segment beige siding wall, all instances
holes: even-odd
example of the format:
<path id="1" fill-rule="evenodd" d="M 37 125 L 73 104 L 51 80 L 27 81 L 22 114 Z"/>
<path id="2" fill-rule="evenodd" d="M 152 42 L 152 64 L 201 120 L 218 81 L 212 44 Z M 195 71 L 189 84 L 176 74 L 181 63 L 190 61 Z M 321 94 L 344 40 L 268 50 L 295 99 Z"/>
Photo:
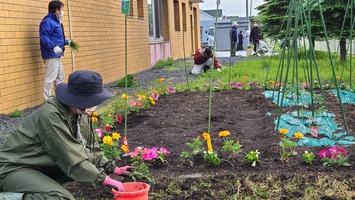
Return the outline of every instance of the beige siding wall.
<path id="1" fill-rule="evenodd" d="M 0 113 L 8 113 L 17 109 L 21 110 L 38 105 L 43 103 L 42 87 L 46 69 L 41 58 L 39 46 L 39 35 L 38 31 L 40 22 L 47 13 L 49 0 L 0 0 Z M 115 0 L 61 0 L 65 5 L 63 23 L 67 40 L 71 38 L 80 44 L 80 50 L 72 55 L 71 50 L 67 46 L 63 60 L 66 77 L 74 70 L 91 70 L 99 72 L 103 77 L 105 83 L 112 82 L 124 77 L 125 65 L 125 18 L 121 11 L 121 1 Z M 147 0 L 132 0 L 133 10 L 133 16 L 127 16 L 128 73 L 133 74 L 150 68 L 150 60 L 147 5 Z M 180 31 L 175 31 L 174 24 L 174 13 L 173 0 L 166 0 L 168 12 L 168 27 L 165 31 L 169 32 L 167 39 L 171 42 L 171 58 L 182 58 L 184 53 L 182 46 L 183 42 L 182 33 L 184 33 L 185 51 L 186 56 L 190 56 L 193 51 L 191 45 L 191 30 L 196 23 L 190 24 L 191 6 L 198 9 L 198 4 L 190 4 L 188 0 L 179 0 L 180 12 Z M 182 1 L 186 4 L 187 31 L 182 32 Z M 143 18 L 138 18 L 138 2 L 143 3 Z M 199 42 L 199 31 L 194 31 L 194 43 Z M 70 27 L 68 2 L 70 2 L 71 32 Z M 199 15 L 195 17 L 199 21 Z"/>

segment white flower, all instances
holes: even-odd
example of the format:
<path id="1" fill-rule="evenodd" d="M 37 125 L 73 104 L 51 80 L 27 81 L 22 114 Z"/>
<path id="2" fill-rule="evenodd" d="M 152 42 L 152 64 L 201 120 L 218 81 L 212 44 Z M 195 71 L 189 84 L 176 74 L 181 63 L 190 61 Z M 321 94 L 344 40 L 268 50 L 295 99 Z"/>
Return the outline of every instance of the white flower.
<path id="1" fill-rule="evenodd" d="M 255 160 L 252 164 L 253 168 L 254 167 L 256 166 L 256 162 Z"/>

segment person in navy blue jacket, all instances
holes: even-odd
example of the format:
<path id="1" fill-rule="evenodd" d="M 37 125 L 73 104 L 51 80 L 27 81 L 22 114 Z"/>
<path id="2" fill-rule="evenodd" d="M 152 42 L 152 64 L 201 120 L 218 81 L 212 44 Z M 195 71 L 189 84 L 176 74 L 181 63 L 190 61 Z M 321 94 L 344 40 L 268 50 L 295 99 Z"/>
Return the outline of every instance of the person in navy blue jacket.
<path id="1" fill-rule="evenodd" d="M 48 14 L 43 19 L 40 24 L 39 30 L 40 40 L 40 46 L 42 58 L 44 61 L 46 68 L 46 76 L 44 82 L 44 92 L 43 90 L 45 102 L 51 95 L 51 93 L 53 82 L 55 82 L 55 87 L 60 83 L 64 81 L 64 71 L 62 63 L 61 58 L 64 54 L 65 49 L 64 46 L 70 44 L 70 41 L 65 39 L 64 31 L 62 23 L 63 13 L 64 15 L 63 9 L 64 5 L 60 0 L 55 0 L 49 2 L 48 9 Z"/>

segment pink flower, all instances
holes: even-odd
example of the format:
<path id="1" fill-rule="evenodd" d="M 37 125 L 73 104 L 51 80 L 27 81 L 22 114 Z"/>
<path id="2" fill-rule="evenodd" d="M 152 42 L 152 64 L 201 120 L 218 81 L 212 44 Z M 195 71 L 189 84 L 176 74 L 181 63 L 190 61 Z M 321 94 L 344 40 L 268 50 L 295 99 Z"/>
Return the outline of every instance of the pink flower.
<path id="1" fill-rule="evenodd" d="M 327 157 L 328 151 L 326 150 L 321 150 L 318 154 L 318 155 L 320 158 L 324 158 Z"/>
<path id="2" fill-rule="evenodd" d="M 144 148 L 142 151 L 142 158 L 140 159 L 145 160 L 152 160 L 153 158 L 151 154 L 151 150 L 147 148 Z"/>
<path id="3" fill-rule="evenodd" d="M 174 93 L 175 93 L 175 89 L 173 88 L 168 88 L 168 90 L 171 94 Z"/>
<path id="4" fill-rule="evenodd" d="M 151 95 L 155 101 L 158 100 L 159 95 L 155 93 L 154 93 Z"/>
<path id="5" fill-rule="evenodd" d="M 349 154 L 348 153 L 344 148 L 338 148 L 338 152 L 339 151 L 345 155 Z"/>
<path id="6" fill-rule="evenodd" d="M 159 150 L 159 153 L 162 153 L 166 155 L 167 155 L 171 153 L 165 148 L 161 147 Z"/>
<path id="7" fill-rule="evenodd" d="M 98 128 L 94 130 L 97 134 L 99 138 L 102 138 L 103 136 L 102 130 L 99 128 Z"/>

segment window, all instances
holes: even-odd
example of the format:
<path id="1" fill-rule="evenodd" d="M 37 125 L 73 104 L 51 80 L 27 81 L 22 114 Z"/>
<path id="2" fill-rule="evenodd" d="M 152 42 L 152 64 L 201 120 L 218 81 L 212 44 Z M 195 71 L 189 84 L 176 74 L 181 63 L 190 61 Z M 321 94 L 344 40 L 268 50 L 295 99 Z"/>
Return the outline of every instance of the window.
<path id="1" fill-rule="evenodd" d="M 133 0 L 130 0 L 130 12 L 128 16 L 129 16 L 133 17 Z"/>
<path id="2" fill-rule="evenodd" d="M 137 6 L 138 14 L 138 18 L 144 18 L 144 13 L 143 4 L 143 0 L 137 0 Z"/>
<path id="3" fill-rule="evenodd" d="M 186 11 L 186 4 L 184 3 L 182 3 L 182 13 L 183 27 L 183 31 L 187 31 L 187 26 Z"/>
<path id="4" fill-rule="evenodd" d="M 174 17 L 175 17 L 174 19 L 175 31 L 180 31 L 180 12 L 179 5 L 179 1 L 175 0 L 174 1 Z"/>
<path id="5" fill-rule="evenodd" d="M 164 25 L 163 8 L 163 4 L 162 0 L 147 0 L 148 4 L 148 8 L 149 26 L 149 35 L 151 39 L 159 40 L 164 39 L 163 36 Z"/>

